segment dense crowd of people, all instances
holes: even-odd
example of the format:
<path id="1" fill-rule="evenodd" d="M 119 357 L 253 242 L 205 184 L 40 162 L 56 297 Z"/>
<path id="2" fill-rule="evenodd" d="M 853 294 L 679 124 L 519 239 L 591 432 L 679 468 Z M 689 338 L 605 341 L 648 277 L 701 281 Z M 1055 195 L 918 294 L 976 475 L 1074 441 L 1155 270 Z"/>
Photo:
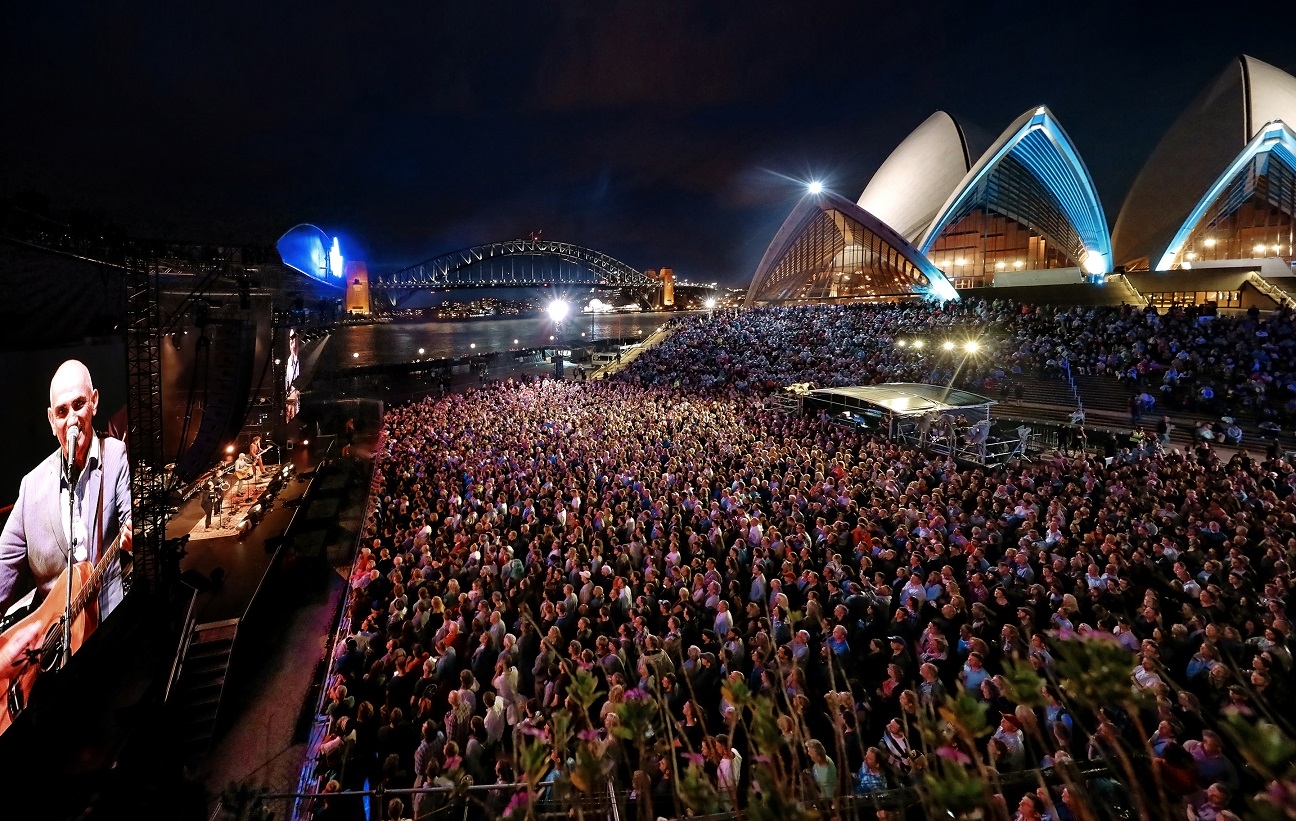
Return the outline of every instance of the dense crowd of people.
<path id="1" fill-rule="evenodd" d="M 966 692 L 986 709 L 994 732 L 951 754 L 978 756 L 1001 775 L 1062 764 L 1140 758 L 1173 808 L 1205 821 L 1245 815 L 1248 795 L 1266 787 L 1222 726 L 1227 713 L 1291 728 L 1280 707 L 1290 693 L 1293 635 L 1286 607 L 1296 542 L 1296 468 L 1276 457 L 1164 451 L 1154 441 L 1128 461 L 1056 454 L 998 469 L 970 468 L 814 417 L 766 411 L 761 393 L 795 381 L 832 385 L 929 378 L 947 364 L 903 354 L 893 341 L 903 334 L 1005 329 L 992 367 L 1034 369 L 1063 354 L 1077 367 L 1163 381 L 1173 367 L 1186 387 L 1211 379 L 1218 393 L 1258 379 L 1269 396 L 1289 397 L 1291 318 L 1190 321 L 1108 309 L 1036 310 L 981 303 L 938 310 L 919 305 L 764 309 L 694 318 L 612 380 L 579 384 L 546 380 L 501 383 L 389 409 L 378 454 L 373 505 L 351 583 L 350 631 L 330 665 L 330 732 L 317 769 L 322 790 L 447 785 L 462 772 L 479 784 L 516 784 L 513 755 L 522 737 L 544 737 L 578 670 L 595 675 L 602 693 L 579 731 L 617 762 L 616 783 L 651 795 L 656 816 L 683 815 L 674 785 L 681 768 L 698 761 L 727 809 L 746 803 L 756 755 L 726 683 L 740 682 L 775 703 L 786 761 L 806 800 L 873 794 L 917 783 L 935 752 L 918 727 L 947 697 Z M 1128 653 L 1128 686 L 1141 706 L 1086 709 L 1057 685 L 1057 638 L 1102 636 Z M 1008 796 L 1010 811 L 1025 820 L 1099 817 L 1133 800 L 1113 778 L 1088 795 L 1044 787 Z M 644 758 L 614 731 L 621 702 L 649 696 L 672 743 Z M 1029 700 L 1009 686 L 1013 664 L 1031 666 L 1045 683 Z M 1275 347 L 1266 360 L 1243 353 L 1237 345 L 1263 326 Z M 395 812 L 417 818 L 435 809 L 437 797 L 423 794 Z M 348 804 L 325 802 L 319 815 L 344 817 Z M 555 756 L 546 782 L 570 765 Z"/>
<path id="2" fill-rule="evenodd" d="M 1160 314 L 1149 308 L 1027 306 L 1005 300 L 991 302 L 970 300 L 937 308 L 925 304 L 779 307 L 696 318 L 641 358 L 631 376 L 645 383 L 668 383 L 685 388 L 737 393 L 775 389 L 805 381 L 828 387 L 888 381 L 950 382 L 991 392 L 1003 390 L 1026 374 L 1044 378 L 1061 375 L 1062 369 L 1125 380 L 1142 416 L 1169 411 L 1200 414 L 1215 423 L 1222 416 L 1244 417 L 1272 430 L 1296 427 L 1296 314 L 1286 308 L 1264 316 L 1257 311 L 1235 316 L 1206 316 L 1196 307 L 1177 308 Z M 977 339 L 983 352 L 964 358 L 961 344 L 946 354 L 938 342 Z M 926 342 L 922 348 L 896 345 L 899 340 Z"/>

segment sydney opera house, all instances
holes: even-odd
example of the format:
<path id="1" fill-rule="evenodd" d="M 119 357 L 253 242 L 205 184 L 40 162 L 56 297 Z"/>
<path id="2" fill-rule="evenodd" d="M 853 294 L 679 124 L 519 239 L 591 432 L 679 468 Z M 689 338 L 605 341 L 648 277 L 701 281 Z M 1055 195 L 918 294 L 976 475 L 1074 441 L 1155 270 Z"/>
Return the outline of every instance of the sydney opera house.
<path id="1" fill-rule="evenodd" d="M 939 110 L 918 126 L 882 163 L 855 203 L 825 190 L 804 196 L 776 234 L 752 278 L 746 304 L 887 300 L 917 296 L 945 300 L 965 293 L 1016 296 L 1048 294 L 1062 301 L 1117 302 L 1135 300 L 1158 306 L 1215 303 L 1223 309 L 1296 305 L 1296 78 L 1255 58 L 1243 55 L 1230 63 L 1169 128 L 1136 177 L 1113 224 L 1109 223 L 1085 163 L 1053 111 L 1043 105 L 1024 112 L 988 145 L 976 145 L 956 118 Z"/>

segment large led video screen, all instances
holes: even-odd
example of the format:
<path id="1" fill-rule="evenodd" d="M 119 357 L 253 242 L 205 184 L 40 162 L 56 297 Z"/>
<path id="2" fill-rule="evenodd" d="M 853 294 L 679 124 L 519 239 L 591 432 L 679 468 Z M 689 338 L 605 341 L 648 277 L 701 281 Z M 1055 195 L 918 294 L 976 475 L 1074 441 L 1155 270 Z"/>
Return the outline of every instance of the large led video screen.
<path id="1" fill-rule="evenodd" d="M 0 612 L 6 616 L 0 627 L 0 734 L 19 716 L 33 687 L 80 647 L 121 602 L 128 587 L 132 528 L 131 474 L 126 441 L 127 380 L 124 342 L 117 340 L 52 349 L 0 351 L 0 372 L 5 375 L 6 402 L 0 415 L 7 435 L 7 453 L 0 466 Z"/>

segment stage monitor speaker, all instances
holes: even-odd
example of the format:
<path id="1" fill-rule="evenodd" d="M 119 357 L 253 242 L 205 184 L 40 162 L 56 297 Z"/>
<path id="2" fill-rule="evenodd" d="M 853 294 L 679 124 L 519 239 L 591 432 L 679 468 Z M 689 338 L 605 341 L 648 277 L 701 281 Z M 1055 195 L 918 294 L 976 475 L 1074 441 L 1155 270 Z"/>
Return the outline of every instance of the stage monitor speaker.
<path id="1" fill-rule="evenodd" d="M 235 321 L 229 322 L 210 322 L 208 329 L 219 329 L 220 333 L 212 333 L 211 357 L 201 424 L 197 434 L 176 468 L 176 475 L 182 483 L 190 483 L 210 467 L 241 428 L 250 393 L 254 367 L 255 341 L 255 325 L 251 321 Z"/>

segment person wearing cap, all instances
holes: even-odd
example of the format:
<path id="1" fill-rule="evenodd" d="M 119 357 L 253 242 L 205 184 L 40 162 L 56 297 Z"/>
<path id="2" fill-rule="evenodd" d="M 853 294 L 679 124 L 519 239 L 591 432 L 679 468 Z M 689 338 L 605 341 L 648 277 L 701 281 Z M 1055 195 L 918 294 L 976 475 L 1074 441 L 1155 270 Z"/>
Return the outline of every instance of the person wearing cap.
<path id="1" fill-rule="evenodd" d="M 1003 711 L 998 728 L 991 737 L 1004 745 L 1006 753 L 1001 769 L 1017 771 L 1025 768 L 1025 750 L 1023 734 L 1020 720 L 1012 713 Z"/>

